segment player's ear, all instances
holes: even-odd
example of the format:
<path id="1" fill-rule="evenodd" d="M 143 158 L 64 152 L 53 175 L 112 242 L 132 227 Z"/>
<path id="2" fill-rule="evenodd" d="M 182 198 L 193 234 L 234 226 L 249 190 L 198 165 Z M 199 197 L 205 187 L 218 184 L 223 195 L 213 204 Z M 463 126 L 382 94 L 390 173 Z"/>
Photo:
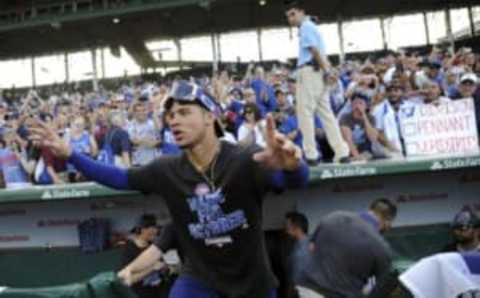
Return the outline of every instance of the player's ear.
<path id="1" fill-rule="evenodd" d="M 211 125 L 209 124 L 213 125 L 215 121 L 215 115 L 213 113 L 209 112 L 205 112 L 205 116 L 204 116 L 208 124 Z"/>

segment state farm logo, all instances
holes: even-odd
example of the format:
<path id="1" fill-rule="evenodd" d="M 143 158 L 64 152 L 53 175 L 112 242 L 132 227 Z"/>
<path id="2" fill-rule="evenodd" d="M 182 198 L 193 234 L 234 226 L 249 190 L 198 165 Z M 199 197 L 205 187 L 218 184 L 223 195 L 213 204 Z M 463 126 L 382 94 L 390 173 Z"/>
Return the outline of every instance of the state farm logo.
<path id="1" fill-rule="evenodd" d="M 90 197 L 90 191 L 88 190 L 84 190 L 69 189 L 65 190 L 48 190 L 43 193 L 41 197 L 41 199 L 45 200 L 56 199 L 75 198 Z"/>
<path id="2" fill-rule="evenodd" d="M 377 173 L 377 169 L 373 167 L 363 167 L 356 166 L 352 167 L 347 167 L 330 169 L 326 169 L 321 172 L 320 178 L 323 179 L 328 179 L 345 177 L 364 176 L 369 176 L 376 175 Z"/>
<path id="3" fill-rule="evenodd" d="M 439 161 L 434 162 L 430 168 L 432 171 L 436 171 L 449 169 L 453 169 L 471 167 L 476 167 L 480 166 L 480 158 L 476 157 L 472 157 L 468 158 L 464 158 L 450 159 Z"/>

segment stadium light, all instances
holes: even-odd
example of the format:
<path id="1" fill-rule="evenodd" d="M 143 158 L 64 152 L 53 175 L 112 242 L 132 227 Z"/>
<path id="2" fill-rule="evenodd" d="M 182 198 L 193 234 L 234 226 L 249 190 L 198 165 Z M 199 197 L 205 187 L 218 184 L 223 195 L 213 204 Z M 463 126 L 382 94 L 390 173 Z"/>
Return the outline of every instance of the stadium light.
<path id="1" fill-rule="evenodd" d="M 114 18 L 113 21 L 114 24 L 116 24 L 120 23 L 120 19 L 118 18 Z"/>
<path id="2" fill-rule="evenodd" d="M 260 0 L 259 3 L 260 6 L 265 6 L 267 3 L 267 1 L 265 0 Z"/>

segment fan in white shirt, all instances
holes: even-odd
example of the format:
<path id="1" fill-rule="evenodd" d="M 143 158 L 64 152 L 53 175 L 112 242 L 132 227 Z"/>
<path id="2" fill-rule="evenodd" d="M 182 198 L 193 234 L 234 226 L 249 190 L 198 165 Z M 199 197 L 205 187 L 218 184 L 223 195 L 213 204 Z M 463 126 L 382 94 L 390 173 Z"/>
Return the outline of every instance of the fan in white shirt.
<path id="1" fill-rule="evenodd" d="M 262 121 L 260 111 L 256 104 L 250 103 L 245 104 L 244 112 L 245 122 L 241 125 L 238 131 L 238 139 L 239 143 L 250 144 L 254 143 L 261 147 L 265 147 L 266 143 L 264 135 L 265 121 Z"/>
<path id="2" fill-rule="evenodd" d="M 477 297 L 480 292 L 480 254 L 467 254 L 463 255 L 456 253 L 449 253 L 445 254 L 440 254 L 423 259 L 400 276 L 400 281 L 410 292 L 416 298 L 446 298 Z"/>
<path id="3" fill-rule="evenodd" d="M 425 82 L 422 86 L 421 94 L 424 95 L 417 98 L 413 98 L 409 100 L 415 103 L 428 105 L 429 104 L 438 105 L 450 102 L 452 100 L 444 95 L 443 97 L 443 92 L 441 86 L 437 82 L 429 80 Z"/>

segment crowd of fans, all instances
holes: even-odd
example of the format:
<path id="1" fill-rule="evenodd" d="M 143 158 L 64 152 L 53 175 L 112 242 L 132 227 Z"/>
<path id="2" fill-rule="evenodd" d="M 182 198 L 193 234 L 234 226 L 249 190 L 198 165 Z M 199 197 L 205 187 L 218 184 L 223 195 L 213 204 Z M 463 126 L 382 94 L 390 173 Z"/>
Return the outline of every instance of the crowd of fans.
<path id="1" fill-rule="evenodd" d="M 125 167 L 144 165 L 160 155 L 169 154 L 178 154 L 180 150 L 175 144 L 174 138 L 162 118 L 163 103 L 177 78 L 134 82 L 126 81 L 114 88 L 86 92 L 58 87 L 43 92 L 32 90 L 23 94 L 6 90 L 0 93 L 0 165 L 2 169 L 4 183 L 7 188 L 23 187 L 33 184 L 59 184 L 85 180 L 66 160 L 60 160 L 47 150 L 34 147 L 28 140 L 28 127 L 30 122 L 40 120 L 55 128 L 76 150 L 99 159 L 105 159 L 105 151 L 110 151 L 114 165 Z M 329 87 L 331 107 L 339 122 L 342 134 L 350 149 L 352 161 L 366 161 L 382 158 L 401 158 L 406 155 L 398 115 L 400 109 L 405 106 L 438 104 L 462 98 L 474 98 L 476 113 L 480 108 L 480 92 L 477 75 L 480 71 L 480 57 L 467 48 L 463 48 L 453 55 L 448 52 L 434 48 L 428 55 L 419 56 L 415 53 L 388 53 L 379 58 L 362 61 L 348 61 L 334 68 L 326 75 L 325 80 Z M 221 121 L 226 132 L 225 137 L 226 141 L 237 143 L 254 143 L 265 147 L 264 131 L 266 114 L 272 114 L 280 132 L 284 133 L 298 145 L 302 147 L 302 134 L 299 128 L 295 110 L 296 77 L 295 70 L 283 65 L 275 65 L 267 70 L 260 65 L 249 64 L 245 74 L 224 70 L 212 77 L 207 75 L 184 78 L 204 87 L 216 98 L 222 111 Z M 321 162 L 332 162 L 333 154 L 322 127 L 322 119 L 317 116 L 315 120 L 316 136 Z M 478 116 L 477 128 L 480 123 Z"/>

